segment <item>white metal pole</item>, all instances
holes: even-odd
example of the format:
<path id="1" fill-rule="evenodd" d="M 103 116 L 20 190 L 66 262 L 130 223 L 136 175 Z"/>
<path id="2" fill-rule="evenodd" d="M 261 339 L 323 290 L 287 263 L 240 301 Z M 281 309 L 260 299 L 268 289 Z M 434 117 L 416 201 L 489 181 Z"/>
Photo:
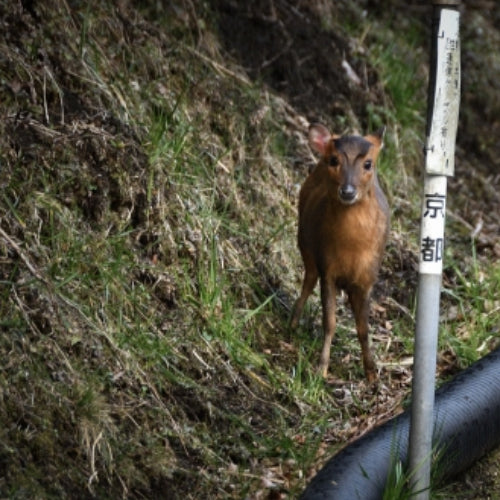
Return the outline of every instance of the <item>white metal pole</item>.
<path id="1" fill-rule="evenodd" d="M 424 188 L 420 237 L 419 282 L 417 302 L 415 342 L 409 453 L 409 466 L 411 474 L 413 499 L 428 500 L 430 495 L 430 473 L 431 469 L 435 378 L 439 317 L 439 306 L 444 245 L 444 230 L 447 190 L 447 177 L 454 174 L 454 159 L 460 95 L 460 61 L 458 0 L 434 0 L 433 46 L 431 54 L 431 66 L 427 123 L 427 135 Z"/>

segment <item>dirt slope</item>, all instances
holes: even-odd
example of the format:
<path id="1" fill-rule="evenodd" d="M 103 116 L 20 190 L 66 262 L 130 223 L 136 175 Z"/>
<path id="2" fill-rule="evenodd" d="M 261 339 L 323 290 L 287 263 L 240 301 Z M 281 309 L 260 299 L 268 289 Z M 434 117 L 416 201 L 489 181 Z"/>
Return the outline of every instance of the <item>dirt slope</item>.
<path id="1" fill-rule="evenodd" d="M 402 409 L 411 378 L 407 363 L 417 256 L 414 239 L 417 211 L 407 190 L 418 191 L 419 152 L 402 140 L 406 128 L 396 119 L 396 99 L 379 73 L 370 47 L 401 29 L 413 29 L 421 43 L 415 61 L 426 52 L 427 10 L 415 1 L 401 9 L 399 2 L 182 0 L 171 2 L 0 1 L 0 329 L 0 496 L 10 498 L 279 498 L 296 495 L 329 452 Z M 388 119 L 393 128 L 388 144 L 397 151 L 405 180 L 389 188 L 395 222 L 371 315 L 383 378 L 376 390 L 363 384 L 356 341 L 347 326 L 342 330 L 332 360 L 337 382 L 325 386 L 312 376 L 320 322 L 314 304 L 302 331 L 292 337 L 285 327 L 300 281 L 300 264 L 295 239 L 297 190 L 314 160 L 304 140 L 308 120 L 320 119 L 340 131 L 369 129 Z M 476 230 L 478 264 L 495 262 L 500 254 L 498 100 L 500 76 L 498 13 L 494 1 L 463 2 L 463 98 L 456 179 L 452 181 L 453 259 L 460 263 L 446 271 L 445 282 L 451 286 L 460 280 L 457 268 L 470 266 L 470 233 Z M 485 464 L 467 480 L 495 499 L 497 480 Z M 460 369 L 455 353 L 443 349 L 439 371 L 446 373 Z M 425 93 L 425 61 L 416 70 Z M 342 304 L 339 313 L 346 324 L 352 320 Z"/>

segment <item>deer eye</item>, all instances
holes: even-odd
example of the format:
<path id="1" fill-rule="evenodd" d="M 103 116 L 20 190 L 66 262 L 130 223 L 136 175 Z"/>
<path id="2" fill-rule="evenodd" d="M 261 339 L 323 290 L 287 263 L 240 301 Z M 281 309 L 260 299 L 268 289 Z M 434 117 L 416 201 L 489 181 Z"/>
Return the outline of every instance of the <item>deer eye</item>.
<path id="1" fill-rule="evenodd" d="M 372 160 L 366 160 L 364 164 L 364 169 L 368 171 L 371 170 L 372 166 Z"/>
<path id="2" fill-rule="evenodd" d="M 337 156 L 331 156 L 329 161 L 329 165 L 333 167 L 335 167 L 339 165 L 339 161 Z"/>

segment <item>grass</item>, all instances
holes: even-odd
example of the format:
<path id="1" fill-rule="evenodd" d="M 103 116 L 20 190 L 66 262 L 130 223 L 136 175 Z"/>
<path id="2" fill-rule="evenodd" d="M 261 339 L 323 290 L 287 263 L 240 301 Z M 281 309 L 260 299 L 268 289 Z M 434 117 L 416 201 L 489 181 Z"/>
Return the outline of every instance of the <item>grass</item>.
<path id="1" fill-rule="evenodd" d="M 453 287 L 445 288 L 444 292 L 449 301 L 449 305 L 446 312 L 447 316 L 442 328 L 440 342 L 440 350 L 450 349 L 455 353 L 463 366 L 468 365 L 494 348 L 497 342 L 497 337 L 499 306 L 496 292 L 499 288 L 500 282 L 500 268 L 497 264 L 493 263 L 485 268 L 479 263 L 475 254 L 475 241 L 471 241 L 472 253 L 470 257 L 471 266 L 465 269 L 458 262 L 451 266 L 455 276 Z"/>
<path id="2" fill-rule="evenodd" d="M 359 350 L 350 315 L 342 306 L 340 324 L 332 355 L 332 371 L 346 381 L 340 388 L 326 383 L 314 373 L 320 344 L 320 310 L 317 296 L 312 299 L 298 333 L 287 331 L 289 309 L 299 290 L 301 266 L 295 240 L 296 194 L 305 173 L 292 166 L 294 159 L 308 157 L 295 116 L 271 90 L 249 81 L 241 67 L 220 55 L 213 12 L 204 3 L 196 20 L 189 10 L 161 12 L 138 11 L 125 1 L 121 15 L 110 5 L 92 3 L 82 8 L 66 6 L 64 12 L 49 2 L 39 9 L 45 20 L 44 31 L 28 20 L 0 48 L 11 64 L 0 67 L 5 109 L 1 126 L 3 179 L 0 203 L 0 329 L 0 396 L 2 495 L 9 497 L 68 498 L 76 489 L 86 496 L 150 497 L 168 489 L 175 498 L 236 498 L 273 494 L 297 496 L 320 462 L 344 443 L 376 423 L 373 406 L 393 415 L 408 388 L 384 371 L 386 387 L 375 393 L 363 384 Z M 418 193 L 414 176 L 418 163 L 416 131 L 424 126 L 419 110 L 424 99 L 412 68 L 424 64 L 417 35 L 388 33 L 390 43 L 374 29 L 366 61 L 377 68 L 387 100 L 385 106 L 369 107 L 370 126 L 387 121 L 391 130 L 380 168 L 394 208 L 393 234 L 383 275 L 408 276 L 405 261 L 415 253 L 413 230 Z M 448 269 L 447 304 L 456 308 L 443 327 L 440 349 L 452 349 L 462 367 L 493 346 L 498 313 L 495 293 L 500 280 L 499 268 L 474 254 L 466 266 L 458 253 Z M 410 352 L 413 321 L 407 284 L 385 288 L 376 313 L 378 357 L 394 361 Z M 46 85 L 36 66 L 40 46 L 54 62 Z M 19 92 L 6 92 L 20 74 L 27 81 Z M 61 114 L 60 89 L 65 89 L 64 122 Z M 382 301 L 389 291 L 399 308 Z M 410 52 L 416 64 L 400 64 Z M 129 25 L 121 18 L 138 20 Z"/>
<path id="3" fill-rule="evenodd" d="M 409 487 L 411 479 L 411 474 L 406 473 L 403 465 L 400 461 L 396 461 L 392 466 L 388 476 L 386 486 L 384 491 L 383 500 L 405 500 L 412 497 L 412 492 Z"/>

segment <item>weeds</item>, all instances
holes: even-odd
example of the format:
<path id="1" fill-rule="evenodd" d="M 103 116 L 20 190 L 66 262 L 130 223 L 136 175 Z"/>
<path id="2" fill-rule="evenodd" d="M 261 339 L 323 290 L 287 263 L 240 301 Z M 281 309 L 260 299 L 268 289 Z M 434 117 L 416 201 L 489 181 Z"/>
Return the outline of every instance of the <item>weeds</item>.
<path id="1" fill-rule="evenodd" d="M 0 43 L 2 83 L 0 237 L 0 350 L 1 492 L 5 497 L 68 497 L 72 494 L 140 498 L 169 492 L 173 498 L 236 498 L 274 494 L 297 496 L 308 477 L 332 450 L 377 423 L 373 404 L 389 417 L 409 389 L 404 369 L 392 375 L 386 367 L 380 372 L 385 383 L 375 395 L 363 385 L 357 344 L 348 313 L 342 312 L 334 352 L 336 369 L 345 382 L 338 388 L 315 375 L 319 307 L 316 296 L 299 332 L 290 335 L 285 325 L 299 286 L 300 262 L 295 240 L 296 198 L 309 155 L 304 139 L 306 119 L 268 88 L 250 81 L 243 70 L 218 46 L 215 7 L 201 4 L 197 19 L 186 5 L 138 11 L 126 0 L 117 7 L 93 2 L 81 8 L 47 2 L 28 11 L 18 5 L 5 19 L 6 38 Z M 365 62 L 378 70 L 386 104 L 372 106 L 368 92 L 364 98 L 371 127 L 388 122 L 391 128 L 381 168 L 394 205 L 393 234 L 373 321 L 378 355 L 386 362 L 407 354 L 412 334 L 411 300 L 413 204 L 418 195 L 413 182 L 419 147 L 414 134 L 422 128 L 420 75 L 422 58 L 417 35 L 389 34 L 390 44 L 374 30 Z M 500 279 L 497 267 L 476 255 L 469 267 L 458 259 L 450 267 L 447 297 L 457 314 L 448 312 L 441 348 L 453 350 L 462 366 L 494 344 L 499 307 L 495 295 Z M 414 64 L 400 64 L 411 52 Z M 350 126 L 348 114 L 337 119 Z M 1 11 L 11 8 L 0 0 Z"/>

